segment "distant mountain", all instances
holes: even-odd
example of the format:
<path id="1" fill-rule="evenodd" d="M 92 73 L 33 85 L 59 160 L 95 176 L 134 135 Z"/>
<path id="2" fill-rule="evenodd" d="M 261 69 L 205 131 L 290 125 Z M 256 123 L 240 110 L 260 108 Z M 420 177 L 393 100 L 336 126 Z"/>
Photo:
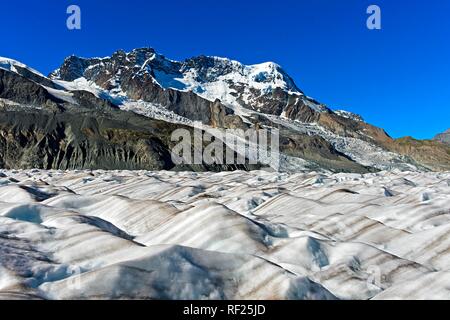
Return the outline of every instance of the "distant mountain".
<path id="1" fill-rule="evenodd" d="M 181 62 L 168 59 L 151 48 L 140 48 L 127 53 L 120 50 L 106 58 L 84 58 L 73 56 L 66 58 L 61 66 L 47 77 L 35 70 L 12 59 L 0 58 L 0 107 L 3 111 L 0 120 L 0 165 L 10 167 L 83 168 L 140 168 L 145 169 L 176 168 L 167 158 L 171 148 L 170 131 L 180 127 L 193 128 L 200 124 L 212 128 L 246 129 L 255 127 L 280 130 L 281 171 L 321 170 L 361 172 L 392 169 L 411 170 L 421 169 L 450 170 L 450 155 L 442 144 L 430 141 L 425 144 L 406 139 L 396 140 L 388 136 L 384 130 L 366 123 L 361 116 L 342 110 L 335 111 L 303 93 L 288 74 L 278 64 L 271 62 L 249 65 L 224 58 L 202 56 L 190 58 Z M 223 166 L 209 167 L 204 165 L 194 168 L 177 168 L 199 170 L 231 170 L 240 168 Z M 31 155 L 41 155 L 36 159 L 30 160 Z M 251 169 L 249 165 L 239 169 Z M 28 117 L 37 117 L 32 122 Z M 12 153 L 15 148 L 21 152 Z M 127 139 L 119 139 L 119 134 Z"/>
<path id="2" fill-rule="evenodd" d="M 439 134 L 434 137 L 434 140 L 436 140 L 450 145 L 450 129 L 449 129 L 443 133 Z"/>
<path id="3" fill-rule="evenodd" d="M 350 136 L 364 140 L 385 140 L 389 138 L 384 131 L 364 123 L 360 117 L 346 111 L 334 112 L 324 105 L 305 95 L 297 86 L 291 77 L 277 64 L 270 62 L 253 65 L 244 65 L 239 62 L 224 58 L 200 56 L 188 59 L 182 62 L 174 61 L 167 58 L 150 48 L 140 48 L 127 53 L 123 51 L 117 51 L 111 57 L 99 58 L 82 58 L 74 56 L 68 57 L 60 67 L 48 76 L 54 81 L 77 82 L 84 81 L 94 85 L 104 91 L 103 96 L 114 102 L 126 104 L 130 100 L 147 102 L 161 106 L 191 120 L 212 124 L 208 110 L 211 102 L 219 103 L 221 109 L 225 109 L 228 116 L 235 115 L 240 116 L 223 120 L 219 127 L 243 127 L 257 123 L 273 125 L 273 115 L 278 119 L 286 119 L 303 123 L 316 123 L 326 127 L 337 134 Z M 245 124 L 238 123 L 240 118 Z"/>

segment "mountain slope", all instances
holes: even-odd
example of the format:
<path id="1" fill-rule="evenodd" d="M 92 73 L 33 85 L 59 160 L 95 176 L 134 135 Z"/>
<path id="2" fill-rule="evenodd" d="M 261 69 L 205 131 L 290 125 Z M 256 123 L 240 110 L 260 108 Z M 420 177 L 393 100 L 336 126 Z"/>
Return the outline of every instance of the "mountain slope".
<path id="1" fill-rule="evenodd" d="M 124 93 L 132 99 L 141 99 L 153 102 L 155 98 L 151 94 L 154 85 L 169 91 L 175 90 L 187 93 L 191 92 L 210 101 L 221 100 L 227 107 L 234 108 L 244 107 L 248 109 L 259 110 L 265 113 L 281 114 L 286 106 L 302 104 L 307 105 L 318 111 L 327 111 L 325 107 L 304 96 L 302 92 L 297 88 L 293 80 L 277 65 L 273 63 L 266 63 L 249 66 L 225 58 L 201 56 L 188 59 L 183 62 L 174 61 L 166 58 L 150 48 L 140 48 L 127 53 L 123 51 L 117 51 L 111 57 L 88 59 L 72 56 L 66 59 L 61 67 L 49 75 L 51 79 L 71 81 L 82 77 L 97 84 L 101 87 L 115 93 Z"/>
<path id="2" fill-rule="evenodd" d="M 411 137 L 403 137 L 405 138 L 396 139 L 394 142 L 387 146 L 391 150 L 403 154 L 407 154 L 426 167 L 432 169 L 439 171 L 450 171 L 450 146 L 439 141 L 431 140 L 418 140 Z"/>

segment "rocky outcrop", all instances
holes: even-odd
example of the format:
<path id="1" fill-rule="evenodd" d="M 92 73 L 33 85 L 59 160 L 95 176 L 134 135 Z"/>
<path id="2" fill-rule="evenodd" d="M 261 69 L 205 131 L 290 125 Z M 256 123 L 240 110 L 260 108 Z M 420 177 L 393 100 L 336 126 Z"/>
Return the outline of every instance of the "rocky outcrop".
<path id="1" fill-rule="evenodd" d="M 446 144 L 450 145 L 450 129 L 449 129 L 443 133 L 436 135 L 433 140 L 439 141 Z"/>
<path id="2" fill-rule="evenodd" d="M 170 138 L 173 131 L 182 127 L 162 121 L 147 118 L 118 110 L 104 110 L 84 108 L 66 110 L 55 112 L 33 109 L 25 110 L 11 109 L 3 107 L 0 113 L 0 168 L 15 168 L 70 169 L 88 169 L 171 170 L 220 171 L 241 169 L 246 170 L 260 168 L 256 165 L 223 165 L 217 164 L 177 165 L 172 162 L 171 151 L 175 144 Z M 183 127 L 187 130 L 193 130 L 189 127 Z"/>
<path id="3" fill-rule="evenodd" d="M 210 119 L 210 125 L 215 128 L 243 129 L 248 128 L 248 125 L 243 122 L 242 118 L 231 113 L 229 108 L 224 108 L 219 99 L 215 101 L 215 102 L 211 104 L 210 109 L 211 114 Z"/>
<path id="4" fill-rule="evenodd" d="M 450 171 L 450 146 L 449 146 L 438 141 L 430 140 L 418 140 L 411 137 L 406 137 L 394 140 L 385 147 L 392 151 L 403 155 L 408 156 L 427 169 L 435 171 Z"/>

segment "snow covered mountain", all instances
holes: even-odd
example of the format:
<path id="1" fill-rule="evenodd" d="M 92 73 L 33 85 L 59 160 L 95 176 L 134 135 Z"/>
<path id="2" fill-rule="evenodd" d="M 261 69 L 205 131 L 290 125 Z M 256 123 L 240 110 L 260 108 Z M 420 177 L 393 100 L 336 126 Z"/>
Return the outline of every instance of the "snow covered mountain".
<path id="1" fill-rule="evenodd" d="M 130 52 L 118 51 L 110 57 L 87 59 L 72 56 L 66 59 L 61 67 L 53 72 L 50 77 L 56 80 L 72 81 L 80 78 L 84 78 L 117 95 L 123 94 L 136 99 L 145 99 L 145 94 L 133 87 L 136 83 L 131 80 L 137 80 L 148 85 L 149 81 L 165 89 L 173 89 L 185 92 L 192 92 L 210 101 L 218 99 L 227 106 L 237 111 L 243 108 L 279 115 L 296 105 L 303 104 L 316 111 L 323 112 L 327 111 L 326 107 L 305 96 L 297 87 L 289 75 L 278 65 L 271 62 L 247 66 L 235 61 L 224 58 L 201 56 L 188 59 L 182 62 L 172 61 L 150 48 L 140 48 Z"/>
<path id="2" fill-rule="evenodd" d="M 108 57 L 100 58 L 83 58 L 72 56 L 66 58 L 62 65 L 47 77 L 19 62 L 5 58 L 0 58 L 0 107 L 11 112 L 16 119 L 3 115 L 4 124 L 9 134 L 15 133 L 17 122 L 28 124 L 24 129 L 29 136 L 34 130 L 23 112 L 24 107 L 52 112 L 62 119 L 69 115 L 79 119 L 79 113 L 89 115 L 90 109 L 121 122 L 120 128 L 128 128 L 126 117 L 142 115 L 149 121 L 158 120 L 168 123 L 170 128 L 181 126 L 193 127 L 245 129 L 252 128 L 280 129 L 281 167 L 277 168 L 283 171 L 322 170 L 362 172 L 393 169 L 412 170 L 423 169 L 450 170 L 450 154 L 443 145 L 430 141 L 424 145 L 408 140 L 397 141 L 388 136 L 385 131 L 365 122 L 361 116 L 342 110 L 334 111 L 304 94 L 297 86 L 292 78 L 277 64 L 270 62 L 253 65 L 247 65 L 225 58 L 200 56 L 187 59 L 181 62 L 168 59 L 151 48 L 140 48 L 127 53 L 120 50 Z M 69 141 L 57 131 L 47 132 L 48 126 L 41 128 L 46 135 L 52 134 L 45 144 L 47 157 L 46 168 L 77 167 L 86 167 L 86 162 L 82 158 L 85 141 L 92 143 L 93 136 L 85 133 L 111 129 L 102 127 L 106 122 L 95 121 L 91 120 L 60 124 L 77 136 Z M 130 168 L 123 158 L 118 160 L 116 145 L 109 140 L 110 136 L 102 135 L 102 146 L 109 145 L 104 152 L 111 155 L 117 168 Z M 31 151 L 24 152 L 25 161 L 10 153 L 12 166 L 17 166 L 17 160 L 24 169 L 31 164 L 27 156 Z M 70 157 L 73 140 L 78 142 L 77 149 L 81 156 L 73 163 L 70 159 L 56 160 L 60 157 Z M 93 154 L 90 166 L 97 167 L 109 162 L 105 159 L 96 164 Z M 2 145 L 6 148 L 10 144 L 23 145 L 18 141 L 5 140 Z M 128 148 L 124 153 L 133 155 L 138 145 Z M 166 132 L 157 138 L 165 142 L 169 140 Z M 61 141 L 56 149 L 53 145 L 55 139 Z M 43 163 L 32 160 L 32 164 L 39 167 Z M 138 167 L 142 166 L 142 158 L 133 158 L 140 163 Z M 170 143 L 165 143 L 164 149 L 169 151 Z M 94 146 L 100 148 L 96 136 Z M 34 149 L 36 145 L 30 142 L 29 147 Z M 68 129 L 76 124 L 77 130 Z M 147 127 L 156 126 L 154 122 Z M 51 119 L 50 113 L 46 119 Z"/>

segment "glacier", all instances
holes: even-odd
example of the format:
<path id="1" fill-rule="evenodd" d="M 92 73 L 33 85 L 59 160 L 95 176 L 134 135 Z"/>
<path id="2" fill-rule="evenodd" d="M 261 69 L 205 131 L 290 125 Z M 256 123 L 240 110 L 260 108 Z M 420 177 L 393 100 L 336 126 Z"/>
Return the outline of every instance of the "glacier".
<path id="1" fill-rule="evenodd" d="M 364 174 L 307 172 L 294 174 L 262 171 L 245 172 L 241 171 L 216 173 L 82 170 L 76 171 L 35 170 L 0 170 L 0 298 L 29 299 L 448 299 L 450 283 L 450 173 L 412 172 L 395 170 Z"/>

